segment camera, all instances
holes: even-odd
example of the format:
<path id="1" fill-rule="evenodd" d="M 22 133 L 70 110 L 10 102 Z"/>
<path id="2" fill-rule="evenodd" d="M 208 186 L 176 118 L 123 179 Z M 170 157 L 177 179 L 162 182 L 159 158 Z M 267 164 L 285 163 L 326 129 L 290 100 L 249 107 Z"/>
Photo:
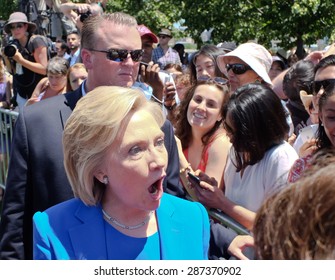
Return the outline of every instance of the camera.
<path id="1" fill-rule="evenodd" d="M 91 11 L 87 11 L 86 13 L 81 13 L 80 16 L 80 21 L 83 22 L 90 16 L 91 16 L 92 12 L 91 14 Z"/>
<path id="2" fill-rule="evenodd" d="M 18 48 L 19 49 L 21 47 L 19 41 L 15 39 L 16 40 L 13 40 L 9 41 L 7 45 L 4 49 L 4 53 L 6 56 L 10 58 L 14 56 Z"/>

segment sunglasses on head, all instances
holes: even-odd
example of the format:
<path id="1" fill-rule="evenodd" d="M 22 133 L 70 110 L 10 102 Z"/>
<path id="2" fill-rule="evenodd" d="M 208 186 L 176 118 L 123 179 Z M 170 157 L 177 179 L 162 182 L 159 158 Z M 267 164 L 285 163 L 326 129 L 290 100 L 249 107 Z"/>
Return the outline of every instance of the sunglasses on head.
<path id="1" fill-rule="evenodd" d="M 326 89 L 329 85 L 334 84 L 335 84 L 335 79 L 326 79 L 324 80 L 318 81 L 314 81 L 313 84 L 313 94 L 315 95 L 319 92 L 321 88 Z"/>
<path id="2" fill-rule="evenodd" d="M 224 85 L 228 84 L 228 80 L 224 78 L 220 77 L 216 77 L 212 78 L 207 76 L 201 76 L 197 78 L 197 81 L 200 81 L 208 83 L 213 83 L 220 86 L 224 86 Z"/>
<path id="3" fill-rule="evenodd" d="M 226 68 L 228 73 L 231 69 L 232 70 L 234 74 L 239 75 L 243 74 L 249 70 L 252 70 L 252 68 L 248 65 L 237 63 L 235 64 L 226 64 Z"/>
<path id="4" fill-rule="evenodd" d="M 17 23 L 19 24 L 14 25 L 16 24 L 10 26 L 10 28 L 11 30 L 16 29 L 20 29 L 25 25 L 22 23 Z"/>
<path id="5" fill-rule="evenodd" d="M 134 62 L 138 62 L 141 61 L 144 51 L 141 49 L 129 51 L 125 49 L 114 49 L 104 50 L 88 49 L 91 51 L 106 53 L 107 59 L 108 59 L 115 62 L 121 62 L 127 59 L 128 55 L 129 53 L 131 57 L 131 58 Z"/>

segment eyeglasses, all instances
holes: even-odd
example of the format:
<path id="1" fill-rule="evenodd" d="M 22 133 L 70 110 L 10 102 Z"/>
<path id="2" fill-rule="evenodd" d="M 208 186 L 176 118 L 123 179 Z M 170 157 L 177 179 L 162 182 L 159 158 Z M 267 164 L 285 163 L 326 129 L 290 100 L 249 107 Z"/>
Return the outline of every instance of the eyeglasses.
<path id="1" fill-rule="evenodd" d="M 158 35 L 158 38 L 162 39 L 169 38 L 171 37 L 163 35 Z"/>
<path id="2" fill-rule="evenodd" d="M 237 64 L 226 64 L 226 68 L 228 73 L 231 69 L 232 70 L 234 74 L 239 75 L 243 74 L 249 70 L 252 70 L 252 68 L 248 65 L 236 63 Z"/>
<path id="3" fill-rule="evenodd" d="M 222 86 L 227 85 L 229 81 L 227 79 L 220 77 L 216 77 L 212 78 L 207 76 L 201 76 L 197 78 L 197 82 L 198 81 L 209 83 L 213 83 L 217 85 Z"/>
<path id="4" fill-rule="evenodd" d="M 10 28 L 11 30 L 16 29 L 20 29 L 25 25 L 23 23 L 19 23 L 15 25 L 11 25 Z"/>
<path id="5" fill-rule="evenodd" d="M 141 49 L 129 51 L 124 49 L 110 49 L 106 51 L 104 50 L 88 49 L 91 51 L 106 53 L 107 55 L 107 59 L 117 62 L 122 62 L 127 59 L 129 53 L 134 62 L 138 62 L 141 61 L 144 51 Z"/>
<path id="6" fill-rule="evenodd" d="M 325 79 L 327 80 L 318 81 L 314 81 L 313 84 L 313 94 L 315 95 L 319 92 L 321 88 L 326 89 L 329 85 L 334 84 L 335 84 L 335 79 Z"/>

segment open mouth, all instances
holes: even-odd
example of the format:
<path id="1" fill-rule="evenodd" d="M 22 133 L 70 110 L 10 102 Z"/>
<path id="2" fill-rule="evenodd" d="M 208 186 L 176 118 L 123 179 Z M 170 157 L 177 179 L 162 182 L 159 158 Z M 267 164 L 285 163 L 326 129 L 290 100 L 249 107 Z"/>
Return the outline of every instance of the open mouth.
<path id="1" fill-rule="evenodd" d="M 149 193 L 154 195 L 158 193 L 159 185 L 159 184 L 161 180 L 158 180 L 148 188 L 149 192 Z"/>

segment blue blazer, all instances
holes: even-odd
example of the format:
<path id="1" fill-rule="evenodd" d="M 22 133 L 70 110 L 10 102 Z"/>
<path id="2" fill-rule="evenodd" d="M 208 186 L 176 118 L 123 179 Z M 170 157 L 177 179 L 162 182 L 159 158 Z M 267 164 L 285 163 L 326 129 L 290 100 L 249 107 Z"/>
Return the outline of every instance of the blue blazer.
<path id="1" fill-rule="evenodd" d="M 108 254 L 107 250 L 114 250 L 106 245 L 104 222 L 100 206 L 86 206 L 78 199 L 73 199 L 59 204 L 48 209 L 44 212 L 36 212 L 33 218 L 34 226 L 34 259 L 78 259 L 99 260 L 107 259 Z M 161 249 L 161 255 L 163 260 L 199 260 L 208 259 L 209 239 L 210 235 L 209 230 L 209 220 L 207 212 L 201 204 L 196 202 L 190 202 L 164 193 L 159 207 L 156 212 L 157 216 Z"/>
<path id="2" fill-rule="evenodd" d="M 2 203 L 2 207 L 0 227 L 0 259 L 33 259 L 33 243 L 32 216 L 38 211 L 44 211 L 50 207 L 73 198 L 73 193 L 64 169 L 62 137 L 65 124 L 77 102 L 82 96 L 81 86 L 76 91 L 43 100 L 31 106 L 23 107 L 16 122 L 12 144 L 11 155 L 6 186 L 6 194 Z M 179 162 L 178 151 L 174 136 L 173 128 L 170 122 L 166 121 L 162 128 L 165 135 L 164 140 L 168 155 L 167 175 L 163 184 L 164 191 L 175 196 L 184 197 L 184 191 L 179 183 Z"/>

